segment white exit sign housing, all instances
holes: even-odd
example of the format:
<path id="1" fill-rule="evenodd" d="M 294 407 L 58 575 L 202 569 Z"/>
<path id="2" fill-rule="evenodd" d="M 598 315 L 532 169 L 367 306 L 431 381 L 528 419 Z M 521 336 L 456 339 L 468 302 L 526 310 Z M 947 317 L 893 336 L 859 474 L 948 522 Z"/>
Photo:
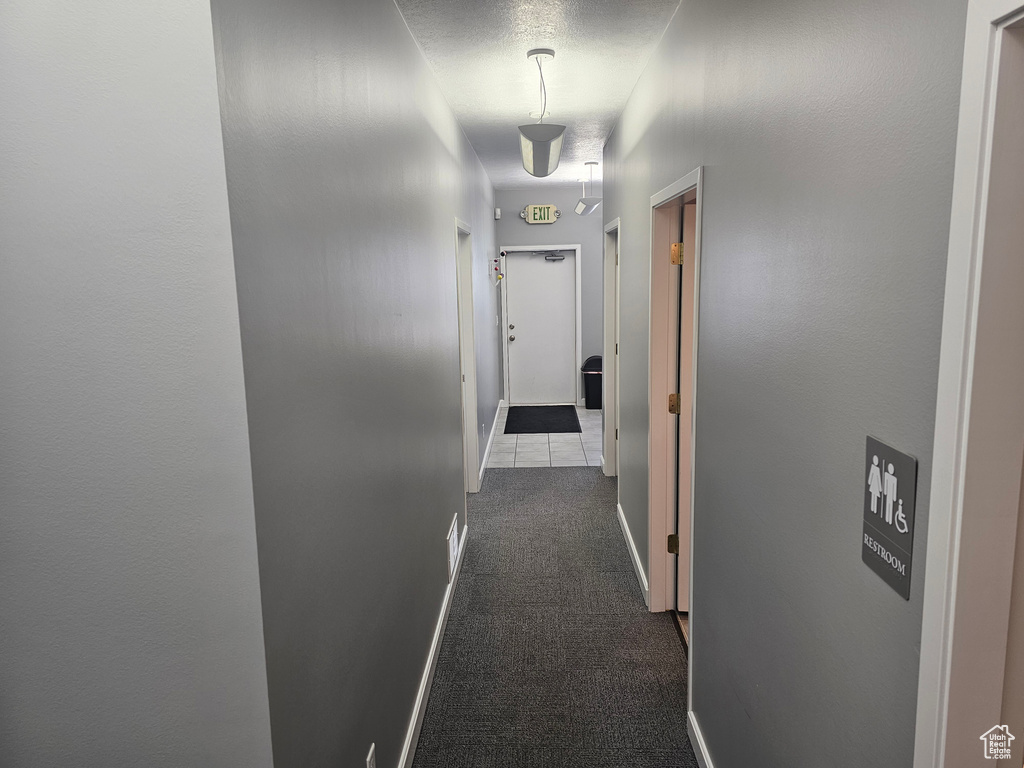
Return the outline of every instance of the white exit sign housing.
<path id="1" fill-rule="evenodd" d="M 560 211 L 552 204 L 530 204 L 525 207 L 520 216 L 529 224 L 551 224 L 555 222 L 560 215 Z"/>

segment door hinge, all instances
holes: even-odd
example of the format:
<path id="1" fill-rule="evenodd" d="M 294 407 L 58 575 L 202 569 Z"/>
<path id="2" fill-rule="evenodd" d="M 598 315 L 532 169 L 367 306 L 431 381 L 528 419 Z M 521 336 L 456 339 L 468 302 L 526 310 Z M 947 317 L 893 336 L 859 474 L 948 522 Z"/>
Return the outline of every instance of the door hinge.
<path id="1" fill-rule="evenodd" d="M 465 375 L 462 375 L 462 382 L 465 383 L 466 379 L 465 380 Z"/>
<path id="2" fill-rule="evenodd" d="M 618 355 L 618 343 L 616 343 L 615 346 L 615 354 Z"/>
<path id="3" fill-rule="evenodd" d="M 671 265 L 682 265 L 684 260 L 684 244 L 680 242 L 672 244 L 671 249 Z"/>
<path id="4" fill-rule="evenodd" d="M 618 251 L 616 251 L 615 256 L 615 264 L 618 265 L 619 263 L 619 255 Z"/>
<path id="5" fill-rule="evenodd" d="M 619 431 L 616 427 L 615 432 L 615 439 L 618 440 L 618 431 Z"/>
<path id="6" fill-rule="evenodd" d="M 669 534 L 668 537 L 668 553 L 673 554 L 679 554 L 679 536 L 676 534 Z"/>
<path id="7" fill-rule="evenodd" d="M 680 399 L 679 394 L 669 394 L 669 413 L 677 415 L 681 414 Z"/>

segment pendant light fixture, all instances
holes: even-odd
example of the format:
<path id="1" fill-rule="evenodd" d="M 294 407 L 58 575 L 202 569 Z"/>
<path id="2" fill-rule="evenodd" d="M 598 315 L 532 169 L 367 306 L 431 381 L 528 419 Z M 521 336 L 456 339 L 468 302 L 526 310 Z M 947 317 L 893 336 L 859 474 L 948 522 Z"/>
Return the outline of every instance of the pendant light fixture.
<path id="1" fill-rule="evenodd" d="M 578 202 L 575 208 L 575 213 L 579 215 L 588 215 L 594 211 L 600 205 L 602 198 L 594 196 L 586 197 L 586 184 L 582 181 L 584 195 Z M 595 161 L 589 161 L 584 164 L 590 166 L 591 186 L 591 193 L 593 193 L 593 167 L 599 164 Z"/>
<path id="2" fill-rule="evenodd" d="M 543 120 L 546 114 L 547 96 L 542 67 L 542 61 L 553 59 L 555 52 L 551 49 L 533 49 L 527 52 L 528 59 L 535 60 L 539 69 L 542 105 L 538 124 L 519 125 L 521 154 L 524 170 L 536 177 L 547 177 L 558 167 L 565 129 L 565 125 L 544 124 Z"/>

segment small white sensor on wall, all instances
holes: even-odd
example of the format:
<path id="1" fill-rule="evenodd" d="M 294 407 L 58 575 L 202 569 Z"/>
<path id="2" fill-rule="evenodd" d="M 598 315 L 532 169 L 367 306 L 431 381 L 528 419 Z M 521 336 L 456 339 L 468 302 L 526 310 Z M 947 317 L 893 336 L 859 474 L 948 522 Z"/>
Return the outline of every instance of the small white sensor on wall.
<path id="1" fill-rule="evenodd" d="M 494 211 L 494 219 L 496 220 L 500 220 L 501 216 L 501 209 L 495 206 Z"/>

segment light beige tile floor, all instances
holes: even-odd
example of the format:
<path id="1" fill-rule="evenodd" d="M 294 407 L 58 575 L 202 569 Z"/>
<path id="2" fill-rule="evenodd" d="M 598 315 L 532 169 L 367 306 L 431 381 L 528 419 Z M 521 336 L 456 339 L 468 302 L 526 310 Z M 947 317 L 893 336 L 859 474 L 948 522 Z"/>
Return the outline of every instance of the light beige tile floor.
<path id="1" fill-rule="evenodd" d="M 602 411 L 576 407 L 583 433 L 518 434 L 504 434 L 508 406 L 500 410 L 487 466 L 507 468 L 516 467 L 571 466 L 600 466 L 602 450 Z"/>

